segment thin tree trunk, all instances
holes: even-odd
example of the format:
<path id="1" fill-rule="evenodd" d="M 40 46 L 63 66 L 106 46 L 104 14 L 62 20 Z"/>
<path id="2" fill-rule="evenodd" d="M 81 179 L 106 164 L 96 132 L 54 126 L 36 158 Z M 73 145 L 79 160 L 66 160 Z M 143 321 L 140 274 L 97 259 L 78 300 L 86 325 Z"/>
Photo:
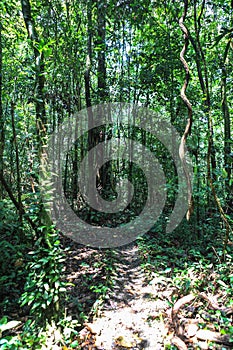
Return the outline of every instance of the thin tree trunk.
<path id="1" fill-rule="evenodd" d="M 100 3 L 97 2 L 97 32 L 98 38 L 97 42 L 98 52 L 98 65 L 97 69 L 98 85 L 98 100 L 102 103 L 108 101 L 109 97 L 109 94 L 107 86 L 106 58 L 106 12 L 107 4 L 106 0 L 104 0 Z M 110 183 L 113 182 L 109 178 L 109 174 L 111 177 L 111 163 L 107 163 L 102 166 L 99 172 L 99 186 L 107 192 L 111 191 Z M 105 141 L 106 137 L 106 127 L 99 127 L 98 130 L 98 138 L 100 142 Z M 102 152 L 97 155 L 97 162 L 102 163 L 105 156 L 108 150 L 103 147 Z M 110 118 L 109 112 L 110 113 L 109 109 L 99 105 L 99 112 L 102 114 L 107 114 L 106 123 Z"/>
<path id="2" fill-rule="evenodd" d="M 36 85 L 35 94 L 35 102 L 36 112 L 37 128 L 39 152 L 38 155 L 40 159 L 43 150 L 43 146 L 46 142 L 46 127 L 47 123 L 45 107 L 44 94 L 44 86 L 45 82 L 44 75 L 44 68 L 43 53 L 39 52 L 36 46 L 39 42 L 39 38 L 37 33 L 35 27 L 34 21 L 31 14 L 31 8 L 29 0 L 21 0 L 22 10 L 25 23 L 27 30 L 28 36 L 31 42 L 33 48 L 36 68 L 36 72 L 35 81 Z"/>
<path id="3" fill-rule="evenodd" d="M 4 120 L 3 115 L 2 96 L 2 73 L 3 75 L 2 68 L 2 25 L 0 21 L 0 176 L 3 177 L 3 164 L 4 144 Z M 3 186 L 1 182 L 0 183 L 0 201 L 3 197 Z"/>
<path id="4" fill-rule="evenodd" d="M 98 99 L 100 99 L 100 102 L 105 102 L 108 96 L 106 80 L 106 59 L 105 55 L 106 51 L 106 37 L 105 39 L 106 31 L 106 7 L 107 5 L 105 0 L 104 0 L 100 2 L 97 2 L 97 23 L 98 29 L 97 33 L 98 37 L 97 43 L 98 51 L 98 66 L 97 70 L 98 84 Z"/>
<path id="5" fill-rule="evenodd" d="M 9 197 L 17 210 L 22 212 L 26 220 L 31 226 L 34 231 L 37 232 L 38 228 L 34 221 L 30 219 L 30 218 L 26 213 L 24 209 L 18 202 L 13 193 L 11 189 L 8 185 L 2 174 L 0 172 L 0 182 L 3 187 L 7 193 L 8 193 Z"/>
<path id="6" fill-rule="evenodd" d="M 216 157 L 213 139 L 213 127 L 211 117 L 211 104 L 209 86 L 209 82 L 208 73 L 205 55 L 202 48 L 200 41 L 201 19 L 204 12 L 205 4 L 205 0 L 202 1 L 201 10 L 197 17 L 197 9 L 196 0 L 194 2 L 194 19 L 195 33 L 196 43 L 193 38 L 189 32 L 189 37 L 195 51 L 196 57 L 196 62 L 199 80 L 203 94 L 205 107 L 206 107 L 206 113 L 208 120 L 208 131 L 209 135 L 208 139 L 209 149 L 210 162 L 211 166 L 211 172 L 208 168 L 208 163 L 207 165 L 208 181 L 210 176 L 213 178 L 213 183 L 216 179 Z"/>
<path id="7" fill-rule="evenodd" d="M 47 138 L 47 129 L 46 131 L 47 123 L 44 95 L 44 87 L 45 83 L 44 74 L 45 73 L 44 68 L 43 53 L 39 52 L 36 46 L 39 42 L 39 37 L 36 30 L 34 21 L 32 17 L 30 4 L 29 0 L 21 0 L 21 3 L 24 20 L 28 35 L 30 41 L 34 52 L 34 56 L 36 69 L 35 80 L 35 98 L 36 120 L 37 132 L 38 146 L 38 159 L 42 162 L 42 166 L 45 166 L 47 161 L 47 151 L 46 146 Z M 48 226 L 51 226 L 51 220 L 48 214 L 45 209 L 44 205 L 41 197 L 40 202 L 40 209 L 38 217 L 38 225 L 44 228 L 46 234 Z"/>
<path id="8" fill-rule="evenodd" d="M 216 173 L 216 159 L 214 146 L 213 139 L 213 128 L 211 112 L 211 104 L 209 88 L 209 81 L 208 76 L 206 59 L 200 41 L 201 18 L 203 14 L 205 5 L 205 0 L 202 1 L 202 5 L 201 10 L 197 18 L 197 5 L 195 0 L 194 3 L 194 20 L 195 30 L 196 42 L 189 33 L 190 40 L 192 44 L 196 54 L 196 61 L 197 67 L 200 83 L 203 93 L 205 99 L 206 113 L 208 120 L 208 143 L 207 166 L 207 177 L 212 194 L 217 207 L 221 217 L 225 225 L 226 229 L 226 235 L 225 233 L 223 252 L 224 252 L 223 256 L 225 259 L 225 250 L 229 239 L 229 235 L 231 227 L 217 195 L 215 187 Z M 203 68 L 203 74 L 201 64 L 202 62 Z"/>
<path id="9" fill-rule="evenodd" d="M 230 188 L 231 170 L 232 172 L 231 165 L 231 141 L 230 143 L 231 135 L 231 130 L 230 115 L 227 98 L 227 71 L 225 63 L 224 63 L 222 67 L 222 109 L 224 121 L 224 167 L 226 171 L 227 175 L 226 179 L 225 180 L 225 186 L 227 197 L 227 203 L 230 209 L 233 204 L 233 203 L 230 203 Z"/>
<path id="10" fill-rule="evenodd" d="M 14 114 L 15 112 L 14 107 L 14 103 L 12 100 L 11 105 L 11 119 L 12 125 L 13 141 L 15 149 L 16 170 L 17 184 L 17 193 L 19 208 L 19 218 L 22 223 L 22 204 L 21 195 L 22 197 L 21 188 L 21 183 L 20 168 L 19 153 L 18 148 L 17 135 L 15 125 L 15 118 Z"/>
<path id="11" fill-rule="evenodd" d="M 87 184 L 88 187 L 90 182 L 89 177 L 91 171 L 96 168 L 96 159 L 94 159 L 94 153 L 89 151 L 97 144 L 96 139 L 96 133 L 93 127 L 94 123 L 92 107 L 91 96 L 91 88 L 90 81 L 91 75 L 92 53 L 92 33 L 93 29 L 92 18 L 92 0 L 88 0 L 87 5 L 87 17 L 88 21 L 87 28 L 88 35 L 87 46 L 86 69 L 84 74 L 85 84 L 85 94 L 86 106 L 88 109 L 88 147 L 87 145 L 88 151 L 88 155 Z M 95 184 L 91 184 L 92 187 Z M 93 202 L 95 199 L 93 197 Z"/>

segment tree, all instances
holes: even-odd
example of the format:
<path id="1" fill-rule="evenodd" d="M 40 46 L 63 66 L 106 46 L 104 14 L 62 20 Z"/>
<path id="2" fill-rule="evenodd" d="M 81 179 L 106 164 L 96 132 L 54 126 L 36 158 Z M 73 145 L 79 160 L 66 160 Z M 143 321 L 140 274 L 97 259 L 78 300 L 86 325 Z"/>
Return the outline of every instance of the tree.
<path id="1" fill-rule="evenodd" d="M 2 94 L 2 73 L 3 75 L 2 66 L 2 23 L 0 23 L 0 178 L 3 178 L 3 163 L 4 157 L 3 159 L 4 151 L 4 122 L 3 113 Z M 0 199 L 4 198 L 3 197 L 3 190 L 2 183 L 0 183 Z"/>

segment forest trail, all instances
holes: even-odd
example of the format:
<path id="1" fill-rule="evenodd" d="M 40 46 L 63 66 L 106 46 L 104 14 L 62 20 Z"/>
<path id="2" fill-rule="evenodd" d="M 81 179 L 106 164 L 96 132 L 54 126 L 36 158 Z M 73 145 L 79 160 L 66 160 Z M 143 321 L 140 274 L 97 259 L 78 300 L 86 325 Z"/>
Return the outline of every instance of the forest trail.
<path id="1" fill-rule="evenodd" d="M 96 331 L 96 348 L 105 350 L 118 349 L 123 347 L 133 349 L 145 349 L 158 350 L 163 348 L 163 336 L 165 332 L 165 328 L 161 315 L 170 307 L 164 297 L 164 291 L 161 293 L 156 285 L 147 283 L 145 274 L 141 266 L 141 262 L 136 244 L 127 248 L 118 249 L 117 253 L 119 257 L 118 272 L 110 298 L 104 305 L 101 317 L 93 320 L 93 326 Z"/>
<path id="2" fill-rule="evenodd" d="M 172 293 L 172 288 L 168 289 L 166 283 L 153 280 L 148 283 L 147 277 L 141 264 L 137 243 L 133 243 L 128 246 L 119 248 L 115 250 L 115 268 L 113 285 L 110 292 L 105 299 L 99 312 L 93 317 L 91 321 L 84 324 L 85 326 L 80 333 L 82 343 L 81 348 L 85 350 L 90 348 L 90 342 L 92 342 L 91 349 L 105 350 L 120 349 L 145 349 L 158 350 L 164 348 L 164 337 L 168 332 L 163 320 L 167 318 L 169 309 L 168 299 Z M 83 296 L 80 296 L 80 301 L 87 301 L 87 293 L 83 291 Z"/>

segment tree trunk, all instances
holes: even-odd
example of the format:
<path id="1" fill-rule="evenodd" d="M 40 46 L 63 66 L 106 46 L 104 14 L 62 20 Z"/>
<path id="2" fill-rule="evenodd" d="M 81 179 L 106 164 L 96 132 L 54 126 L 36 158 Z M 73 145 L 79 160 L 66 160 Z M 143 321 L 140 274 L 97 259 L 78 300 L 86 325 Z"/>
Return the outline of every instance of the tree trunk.
<path id="1" fill-rule="evenodd" d="M 11 120 L 12 124 L 13 142 L 15 150 L 16 169 L 17 188 L 17 194 L 19 206 L 19 219 L 21 223 L 22 221 L 22 201 L 21 196 L 22 198 L 21 187 L 21 182 L 20 167 L 19 152 L 17 139 L 17 135 L 15 125 L 15 108 L 14 103 L 15 102 L 11 101 Z"/>
<path id="2" fill-rule="evenodd" d="M 98 67 L 97 71 L 98 81 L 98 98 L 101 102 L 105 102 L 108 96 L 106 80 L 106 60 L 105 56 L 106 48 L 105 36 L 106 32 L 106 5 L 107 7 L 105 0 L 104 1 L 98 2 L 97 3 L 97 23 L 98 29 L 97 33 L 98 61 Z"/>
<path id="3" fill-rule="evenodd" d="M 46 148 L 47 136 L 47 129 L 46 131 L 47 123 L 44 95 L 44 86 L 45 82 L 44 75 L 44 68 L 43 53 L 39 52 L 36 46 L 39 42 L 39 37 L 36 31 L 35 24 L 31 14 L 31 8 L 29 0 L 21 0 L 21 3 L 24 20 L 29 38 L 34 52 L 34 56 L 36 69 L 35 78 L 35 85 L 36 87 L 34 96 L 35 100 L 36 120 L 38 147 L 37 154 L 38 152 L 38 158 L 43 168 L 46 164 L 47 160 L 47 152 Z M 46 234 L 47 230 L 51 224 L 51 220 L 48 214 L 45 209 L 44 205 L 40 197 L 40 211 L 38 217 L 38 226 L 42 227 Z"/>
<path id="4" fill-rule="evenodd" d="M 4 120 L 3 115 L 2 96 L 2 25 L 0 21 L 0 176 L 2 179 L 3 175 L 3 163 L 4 145 Z M 1 182 L 0 183 L 0 201 L 3 197 L 3 186 Z"/>
<path id="5" fill-rule="evenodd" d="M 43 150 L 43 146 L 46 142 L 46 127 L 47 123 L 45 107 L 44 96 L 44 85 L 45 81 L 44 76 L 44 68 L 43 53 L 39 52 L 36 46 L 39 42 L 39 38 L 37 33 L 35 27 L 34 21 L 31 14 L 31 8 L 29 0 L 21 0 L 22 10 L 25 23 L 27 30 L 28 36 L 31 41 L 32 46 L 34 51 L 34 55 L 36 68 L 35 84 L 36 82 L 35 96 L 36 118 L 37 123 L 38 145 L 38 155 L 40 159 Z"/>
<path id="6" fill-rule="evenodd" d="M 233 205 L 233 203 L 230 203 L 230 181 L 232 168 L 231 153 L 231 141 L 230 143 L 231 135 L 231 130 L 230 115 L 227 98 L 227 71 L 225 63 L 224 63 L 222 67 L 222 109 L 224 121 L 224 166 L 227 176 L 225 179 L 225 187 L 227 196 L 226 201 L 227 199 L 227 206 L 228 204 L 230 209 L 232 205 Z"/>
<path id="7" fill-rule="evenodd" d="M 230 225 L 217 194 L 215 186 L 216 176 L 216 159 L 213 138 L 213 125 L 211 113 L 211 102 L 210 97 L 209 82 L 206 58 L 201 45 L 200 38 L 201 22 L 201 18 L 203 14 L 205 5 L 205 0 L 203 0 L 201 10 L 197 18 L 197 5 L 195 0 L 194 3 L 194 20 L 195 30 L 196 42 L 189 33 L 192 44 L 196 54 L 196 61 L 199 77 L 200 82 L 204 97 L 205 101 L 206 110 L 206 114 L 208 119 L 208 142 L 207 165 L 207 177 L 214 201 L 216 205 L 220 215 L 224 223 L 226 228 L 226 232 L 224 240 L 223 254 L 223 258 L 225 258 L 225 250 L 229 239 Z M 203 66 L 203 70 L 202 72 L 201 62 Z"/>

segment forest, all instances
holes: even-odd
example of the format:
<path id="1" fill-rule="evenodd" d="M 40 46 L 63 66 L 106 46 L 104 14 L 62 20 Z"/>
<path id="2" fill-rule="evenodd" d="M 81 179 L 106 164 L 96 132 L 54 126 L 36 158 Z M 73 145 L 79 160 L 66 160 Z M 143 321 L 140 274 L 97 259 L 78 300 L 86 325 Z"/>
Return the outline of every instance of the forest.
<path id="1" fill-rule="evenodd" d="M 146 349 L 150 350 L 233 349 L 233 140 L 233 1 L 225 0 L 85 0 L 1 0 L 0 5 L 0 291 L 0 349 L 89 350 Z"/>

